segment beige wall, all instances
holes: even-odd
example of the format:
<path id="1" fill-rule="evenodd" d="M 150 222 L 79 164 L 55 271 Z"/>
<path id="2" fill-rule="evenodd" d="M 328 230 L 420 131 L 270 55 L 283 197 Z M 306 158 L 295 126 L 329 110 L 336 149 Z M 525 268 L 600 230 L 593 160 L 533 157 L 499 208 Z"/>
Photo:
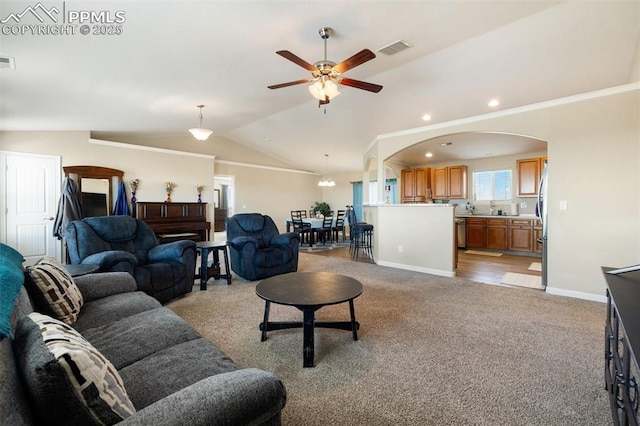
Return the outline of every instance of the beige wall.
<path id="1" fill-rule="evenodd" d="M 322 199 L 322 190 L 317 185 L 319 175 L 266 168 L 220 163 L 216 163 L 216 173 L 222 175 L 233 175 L 235 179 L 235 204 L 234 213 L 250 213 L 257 212 L 271 216 L 282 233 L 285 229 L 285 220 L 290 217 L 290 210 L 308 210 L 314 202 Z"/>
<path id="2" fill-rule="evenodd" d="M 322 199 L 329 204 L 334 211 L 345 209 L 347 205 L 353 205 L 353 195 L 352 182 L 358 181 L 362 181 L 363 176 L 362 172 L 352 172 L 350 173 L 344 173 L 336 175 L 332 173 L 331 177 L 336 182 L 336 186 L 324 188 L 322 190 Z"/>
<path id="3" fill-rule="evenodd" d="M 499 131 L 534 136 L 548 141 L 549 177 L 549 250 L 548 291 L 581 297 L 604 297 L 605 284 L 600 265 L 621 266 L 640 263 L 640 89 L 634 85 L 629 91 L 598 97 L 584 97 L 577 101 L 516 111 L 510 114 L 492 115 L 449 125 L 439 125 L 383 136 L 371 150 L 382 158 L 386 158 L 398 151 L 419 141 L 446 134 L 470 131 Z M 568 201 L 568 210 L 560 210 L 560 201 Z M 369 151 L 364 157 L 373 155 Z"/>
<path id="4" fill-rule="evenodd" d="M 364 220 L 374 226 L 374 258 L 378 264 L 393 267 L 450 277 L 454 276 L 455 240 L 454 209 L 448 205 L 425 204 L 397 204 L 389 205 L 363 206 L 363 212 Z"/>
<path id="5" fill-rule="evenodd" d="M 214 158 L 203 158 L 173 153 L 156 152 L 90 143 L 90 133 L 82 131 L 74 132 L 55 131 L 51 132 L 0 132 L 0 150 L 61 156 L 61 166 L 78 165 L 91 165 L 109 167 L 123 170 L 125 182 L 138 177 L 141 182 L 136 195 L 139 201 L 164 201 L 166 197 L 164 182 L 171 181 L 177 184 L 171 199 L 177 202 L 195 202 L 197 198 L 196 184 L 205 184 L 202 200 L 213 205 L 214 173 L 235 176 L 235 212 L 259 212 L 272 216 L 281 231 L 285 229 L 284 220 L 290 216 L 290 209 L 307 209 L 317 200 L 322 200 L 322 191 L 317 185 L 318 175 L 272 167 L 254 167 L 214 162 Z M 240 157 L 256 161 L 261 159 L 266 163 L 281 165 L 278 161 L 239 147 Z M 156 145 L 163 148 L 177 150 L 181 148 L 186 151 L 192 148 L 188 139 L 184 144 L 167 142 Z M 226 146 L 226 158 L 237 160 L 232 147 Z M 209 210 L 209 220 L 213 221 L 213 216 Z"/>
<path id="6" fill-rule="evenodd" d="M 186 132 L 178 134 L 126 134 L 99 132 L 92 132 L 90 137 L 98 139 L 174 150 L 178 150 L 210 155 L 215 155 L 217 160 L 232 161 L 293 169 L 297 167 L 274 158 L 267 154 L 251 149 L 226 138 L 219 136 L 213 135 L 205 141 L 198 141 Z"/>
<path id="7" fill-rule="evenodd" d="M 195 202 L 197 198 L 196 185 L 201 184 L 210 186 L 203 194 L 203 201 L 211 203 L 213 199 L 213 185 L 214 165 L 213 158 L 200 158 L 181 155 L 146 151 L 134 149 L 127 149 L 90 143 L 89 132 L 72 132 L 55 131 L 51 132 L 0 132 L 0 150 L 61 156 L 61 166 L 85 165 L 109 167 L 124 171 L 123 180 L 128 181 L 137 177 L 141 181 L 136 195 L 139 201 L 164 201 L 166 195 L 164 182 L 169 181 L 175 182 L 176 186 L 171 199 L 178 202 Z"/>

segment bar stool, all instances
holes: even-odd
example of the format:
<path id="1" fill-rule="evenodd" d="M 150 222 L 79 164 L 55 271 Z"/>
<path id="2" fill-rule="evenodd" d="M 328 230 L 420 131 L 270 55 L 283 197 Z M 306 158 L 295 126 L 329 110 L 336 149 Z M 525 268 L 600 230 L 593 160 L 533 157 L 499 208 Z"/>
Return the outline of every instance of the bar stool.
<path id="1" fill-rule="evenodd" d="M 357 222 L 356 214 L 352 207 L 353 206 L 347 206 L 347 216 L 349 221 L 350 237 L 350 252 L 353 258 L 357 261 L 359 256 L 359 252 L 362 248 L 363 253 L 373 260 L 373 253 L 372 249 L 373 237 L 373 225 L 363 222 Z"/>

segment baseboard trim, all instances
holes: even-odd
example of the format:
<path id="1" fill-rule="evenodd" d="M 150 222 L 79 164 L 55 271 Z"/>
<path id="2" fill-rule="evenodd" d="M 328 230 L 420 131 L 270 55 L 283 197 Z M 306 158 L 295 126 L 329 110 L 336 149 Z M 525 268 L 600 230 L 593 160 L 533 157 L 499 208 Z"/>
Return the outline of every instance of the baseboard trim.
<path id="1" fill-rule="evenodd" d="M 383 266 L 399 269 L 412 271 L 453 278 L 455 276 L 455 272 L 420 267 L 409 265 L 383 261 L 377 261 L 376 264 Z"/>
<path id="2" fill-rule="evenodd" d="M 598 302 L 605 303 L 608 301 L 605 295 L 600 295 L 589 293 L 575 291 L 563 289 L 552 287 L 546 286 L 546 292 L 550 294 L 581 299 Z"/>

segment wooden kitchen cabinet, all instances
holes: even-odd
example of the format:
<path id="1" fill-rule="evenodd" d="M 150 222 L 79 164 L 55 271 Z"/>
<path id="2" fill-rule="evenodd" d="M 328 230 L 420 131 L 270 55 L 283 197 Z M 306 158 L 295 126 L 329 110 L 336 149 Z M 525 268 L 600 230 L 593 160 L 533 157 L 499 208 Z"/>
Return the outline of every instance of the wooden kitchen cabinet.
<path id="1" fill-rule="evenodd" d="M 508 219 L 496 218 L 489 218 L 487 221 L 486 244 L 486 248 L 505 250 L 508 248 Z"/>
<path id="2" fill-rule="evenodd" d="M 537 197 L 538 193 L 538 185 L 542 174 L 543 166 L 543 162 L 547 157 L 542 158 L 534 158 L 517 160 L 517 173 L 518 179 L 517 188 L 518 190 L 517 197 Z"/>
<path id="3" fill-rule="evenodd" d="M 541 243 L 537 241 L 540 237 L 541 239 L 543 234 L 542 231 L 542 225 L 539 219 L 535 219 L 534 222 L 533 234 L 533 238 L 532 243 L 533 251 L 537 253 L 542 253 L 542 245 Z"/>
<path id="4" fill-rule="evenodd" d="M 467 166 L 461 166 L 448 166 L 448 176 L 449 198 L 452 199 L 467 199 Z"/>
<path id="5" fill-rule="evenodd" d="M 467 166 L 463 165 L 453 166 L 434 168 L 431 171 L 431 181 L 433 196 L 436 199 L 463 199 L 467 198 Z"/>
<path id="6" fill-rule="evenodd" d="M 433 198 L 438 199 L 448 198 L 447 171 L 447 167 L 443 168 L 433 168 L 431 174 L 432 188 Z"/>
<path id="7" fill-rule="evenodd" d="M 480 218 L 466 217 L 466 248 L 486 248 L 486 219 Z"/>
<path id="8" fill-rule="evenodd" d="M 528 219 L 510 219 L 508 234 L 508 249 L 515 251 L 533 251 L 533 230 L 532 221 Z"/>
<path id="9" fill-rule="evenodd" d="M 430 187 L 430 180 L 431 176 L 429 168 L 417 168 L 413 169 L 406 169 L 401 171 L 401 203 L 425 203 L 428 199 L 427 194 L 428 190 Z"/>

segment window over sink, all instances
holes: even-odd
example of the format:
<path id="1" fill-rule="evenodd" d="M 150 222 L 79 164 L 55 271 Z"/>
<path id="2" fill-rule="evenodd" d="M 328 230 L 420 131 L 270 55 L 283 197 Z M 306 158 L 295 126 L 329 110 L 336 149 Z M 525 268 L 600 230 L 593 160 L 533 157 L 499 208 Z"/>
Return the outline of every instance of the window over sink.
<path id="1" fill-rule="evenodd" d="M 473 199 L 476 201 L 506 201 L 511 200 L 512 196 L 511 186 L 512 184 L 512 170 L 506 170 L 480 171 L 473 172 Z"/>

